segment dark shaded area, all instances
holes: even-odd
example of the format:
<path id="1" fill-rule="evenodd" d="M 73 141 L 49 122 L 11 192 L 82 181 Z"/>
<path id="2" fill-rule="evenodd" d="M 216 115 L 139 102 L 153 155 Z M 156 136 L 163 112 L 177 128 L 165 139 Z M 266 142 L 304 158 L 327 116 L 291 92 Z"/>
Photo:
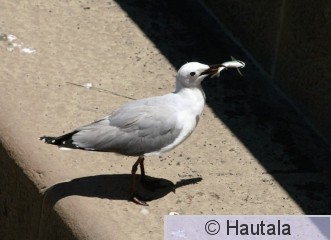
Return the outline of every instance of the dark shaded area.
<path id="1" fill-rule="evenodd" d="M 247 147 L 264 167 L 279 183 L 300 206 L 308 214 L 330 214 L 331 210 L 330 166 L 331 154 L 327 145 L 310 128 L 288 102 L 281 97 L 259 73 L 255 67 L 247 58 L 241 50 L 236 47 L 220 29 L 214 21 L 196 1 L 185 0 L 181 1 L 123 0 L 117 0 L 118 4 L 124 9 L 131 18 L 153 42 L 167 59 L 178 69 L 184 62 L 197 61 L 208 64 L 220 63 L 229 60 L 231 56 L 246 62 L 246 67 L 243 71 L 244 77 L 239 76 L 236 71 L 229 71 L 222 74 L 222 81 L 215 79 L 204 81 L 203 86 L 207 96 L 207 103 L 215 113 Z"/>
<path id="2" fill-rule="evenodd" d="M 29 240 L 44 239 L 46 235 L 48 240 L 69 240 L 76 239 L 71 230 L 54 211 L 50 211 L 44 219 L 44 222 L 40 222 L 40 214 L 42 203 L 42 197 L 34 182 L 29 178 L 23 170 L 10 155 L 0 139 L 0 240 L 11 239 L 20 239 Z M 47 221 L 47 225 L 43 223 Z"/>
<path id="3" fill-rule="evenodd" d="M 84 177 L 75 179 L 68 182 L 64 182 L 56 184 L 47 190 L 44 195 L 46 197 L 47 203 L 53 205 L 58 201 L 63 198 L 74 195 L 80 196 L 104 198 L 112 200 L 129 200 L 129 189 L 131 178 L 131 174 L 115 174 L 111 175 L 101 175 Z M 197 178 L 183 179 L 175 184 L 168 180 L 167 179 L 157 178 L 146 176 L 148 181 L 159 181 L 161 186 L 154 190 L 147 189 L 141 185 L 138 174 L 137 179 L 137 190 L 139 194 L 150 201 L 161 198 L 171 192 L 175 192 L 176 189 L 184 186 L 200 182 L 203 178 Z"/>

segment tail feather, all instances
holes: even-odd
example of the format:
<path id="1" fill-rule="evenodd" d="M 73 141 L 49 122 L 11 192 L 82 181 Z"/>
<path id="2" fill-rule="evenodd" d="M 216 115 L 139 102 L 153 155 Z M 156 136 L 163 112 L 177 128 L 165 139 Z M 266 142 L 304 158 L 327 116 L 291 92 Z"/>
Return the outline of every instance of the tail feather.
<path id="1" fill-rule="evenodd" d="M 48 144 L 56 145 L 60 147 L 76 149 L 80 149 L 81 148 L 74 144 L 73 143 L 72 136 L 77 132 L 75 131 L 74 131 L 61 136 L 56 137 L 46 136 L 40 137 L 40 140 Z"/>

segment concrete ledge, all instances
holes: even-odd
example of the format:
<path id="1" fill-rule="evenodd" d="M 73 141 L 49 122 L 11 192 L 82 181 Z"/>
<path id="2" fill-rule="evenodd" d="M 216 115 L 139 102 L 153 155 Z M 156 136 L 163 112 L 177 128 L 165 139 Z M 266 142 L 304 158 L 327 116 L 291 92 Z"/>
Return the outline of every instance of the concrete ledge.
<path id="1" fill-rule="evenodd" d="M 12 143 L 12 147 L 6 146 L 6 149 L 0 146 L 0 167 L 1 171 L 0 176 L 0 207 L 1 211 L 0 220 L 0 233 L 1 239 L 24 239 L 28 240 L 45 239 L 76 239 L 69 228 L 52 208 L 48 210 L 47 205 L 42 206 L 43 198 L 36 183 L 32 179 L 36 180 L 35 176 L 36 172 L 29 165 L 21 166 L 22 161 L 28 161 L 28 158 L 19 159 L 15 152 L 15 147 L 20 147 Z M 6 136 L 5 131 L 1 131 L 2 136 Z M 40 213 L 44 207 L 44 214 Z M 40 172 L 36 174 L 43 175 Z M 8 154 L 12 155 L 11 158 Z"/>
<path id="2" fill-rule="evenodd" d="M 0 202 L 0 239 L 37 239 L 39 233 L 39 239 L 163 239 L 163 216 L 173 211 L 183 214 L 328 214 L 331 208 L 325 200 L 330 196 L 329 164 L 330 152 L 322 140 L 311 131 L 284 99 L 280 97 L 264 80 L 254 66 L 232 42 L 218 31 L 216 36 L 208 30 L 198 32 L 184 14 L 179 14 L 174 1 L 157 2 L 151 1 L 60 2 L 34 4 L 22 1 L 5 1 L 0 11 L 2 18 L 2 33 L 16 35 L 18 42 L 35 49 L 35 53 L 24 53 L 18 47 L 11 51 L 7 51 L 9 41 L 0 41 L 1 66 L 0 113 L 0 138 L 1 142 L 0 165 L 1 169 Z M 167 93 L 174 89 L 175 68 L 187 61 L 196 60 L 208 63 L 214 63 L 226 60 L 232 55 L 247 62 L 244 79 L 233 72 L 228 72 L 220 79 L 208 81 L 204 84 L 208 102 L 198 128 L 188 141 L 165 157 L 145 159 L 147 174 L 175 184 L 175 189 L 162 189 L 152 192 L 140 188 L 153 198 L 149 207 L 138 206 L 127 201 L 130 169 L 135 159 L 112 154 L 77 151 L 61 151 L 38 140 L 43 134 L 58 135 L 103 116 L 129 100 L 101 91 L 74 86 L 66 82 L 81 84 L 91 83 L 95 86 L 135 98 Z M 21 13 L 12 18 L 15 12 Z"/>

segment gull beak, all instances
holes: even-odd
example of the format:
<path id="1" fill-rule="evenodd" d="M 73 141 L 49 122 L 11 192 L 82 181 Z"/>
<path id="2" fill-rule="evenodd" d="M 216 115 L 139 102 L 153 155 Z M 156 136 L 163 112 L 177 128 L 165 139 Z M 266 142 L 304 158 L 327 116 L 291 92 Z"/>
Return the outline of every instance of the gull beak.
<path id="1" fill-rule="evenodd" d="M 214 75 L 226 68 L 223 64 L 215 64 L 213 65 L 209 65 L 209 69 L 208 69 L 201 73 L 201 75 Z M 218 69 L 222 68 L 221 69 L 221 70 Z"/>

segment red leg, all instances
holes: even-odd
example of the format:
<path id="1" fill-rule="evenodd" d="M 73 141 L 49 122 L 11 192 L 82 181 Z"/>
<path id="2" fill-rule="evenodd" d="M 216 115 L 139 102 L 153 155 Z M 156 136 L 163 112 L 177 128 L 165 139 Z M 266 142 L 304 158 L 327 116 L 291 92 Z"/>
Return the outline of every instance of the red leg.
<path id="1" fill-rule="evenodd" d="M 145 176 L 144 161 L 144 157 L 141 158 L 143 159 L 139 162 L 140 166 L 141 174 L 141 179 L 144 180 L 145 180 Z"/>
<path id="2" fill-rule="evenodd" d="M 131 177 L 131 181 L 130 196 L 131 200 L 136 203 L 140 205 L 148 206 L 148 204 L 146 202 L 139 200 L 136 192 L 136 172 L 139 164 L 141 168 L 141 171 L 142 177 L 145 177 L 144 164 L 143 166 L 144 157 L 141 157 L 141 155 L 132 167 L 132 169 L 131 173 L 132 173 Z"/>

